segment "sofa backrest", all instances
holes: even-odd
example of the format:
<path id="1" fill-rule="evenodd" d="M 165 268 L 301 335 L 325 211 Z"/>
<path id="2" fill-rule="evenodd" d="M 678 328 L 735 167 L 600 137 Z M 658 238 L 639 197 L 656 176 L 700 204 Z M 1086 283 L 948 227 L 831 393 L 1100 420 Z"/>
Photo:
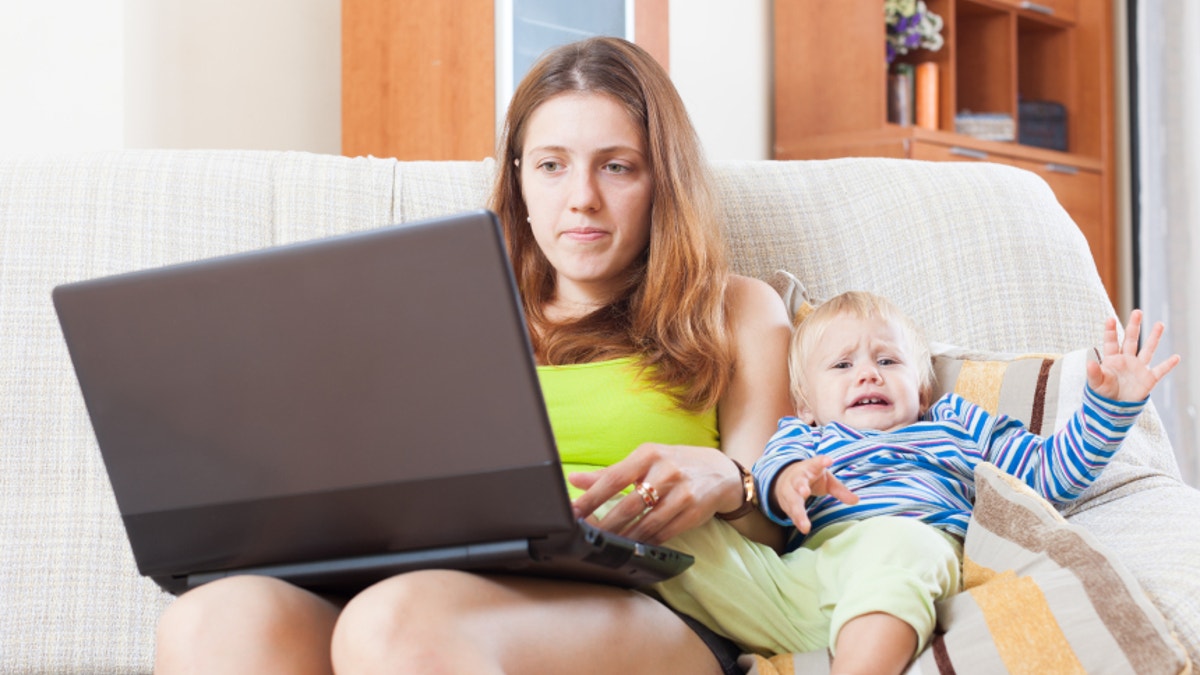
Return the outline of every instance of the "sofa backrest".
<path id="1" fill-rule="evenodd" d="M 1083 237 L 1043 181 L 1030 173 L 995 164 L 852 158 L 837 161 L 716 161 L 714 174 L 735 270 L 764 279 L 780 268 L 798 276 L 817 299 L 854 287 L 884 293 L 918 316 L 934 339 L 979 348 L 1017 351 L 1064 350 L 1099 338 L 1101 321 L 1112 311 Z M 81 278 L 408 221 L 485 205 L 494 162 L 411 162 L 292 153 L 213 151 L 146 151 L 6 161 L 6 173 L 20 179 L 0 195 L 0 208 L 21 216 L 21 223 L 5 223 L 10 242 L 25 228 L 38 246 L 50 247 L 57 255 L 36 256 L 45 274 L 58 280 Z"/>
<path id="2" fill-rule="evenodd" d="M 764 279 L 776 269 L 787 269 L 802 281 L 813 298 L 821 299 L 849 289 L 872 290 L 891 298 L 919 319 L 932 339 L 977 348 L 1016 351 L 1054 351 L 1071 349 L 1099 338 L 1103 320 L 1112 310 L 1083 237 L 1040 177 L 997 164 L 853 158 L 822 161 L 762 162 L 719 162 L 716 167 L 721 202 L 727 214 L 727 231 L 738 270 Z"/>

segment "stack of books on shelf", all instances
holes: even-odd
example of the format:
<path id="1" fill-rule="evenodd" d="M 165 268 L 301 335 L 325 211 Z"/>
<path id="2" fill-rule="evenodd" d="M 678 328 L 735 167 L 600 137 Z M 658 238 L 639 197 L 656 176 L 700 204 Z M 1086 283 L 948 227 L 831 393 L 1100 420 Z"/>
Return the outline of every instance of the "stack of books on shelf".
<path id="1" fill-rule="evenodd" d="M 965 109 L 955 115 L 955 132 L 983 140 L 1011 142 L 1016 139 L 1016 126 L 1012 114 L 1002 113 L 974 112 Z"/>
<path id="2" fill-rule="evenodd" d="M 1067 134 L 1067 115 L 1065 105 L 1055 101 L 1031 101 L 1021 100 L 1018 104 L 1019 123 L 1018 128 L 1018 139 L 1021 144 L 1062 151 L 1068 151 Z"/>

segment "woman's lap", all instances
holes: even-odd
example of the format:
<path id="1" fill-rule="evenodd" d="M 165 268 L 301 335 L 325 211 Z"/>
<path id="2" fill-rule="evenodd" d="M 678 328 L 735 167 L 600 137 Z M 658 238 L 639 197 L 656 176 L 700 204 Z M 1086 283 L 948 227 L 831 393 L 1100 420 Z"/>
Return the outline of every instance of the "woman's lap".
<path id="1" fill-rule="evenodd" d="M 343 631 L 358 631 L 360 626 L 377 626 L 381 616 L 398 606 L 422 608 L 419 618 L 396 618 L 395 626 L 408 632 L 402 639 L 425 639 L 424 644 L 398 644 L 393 640 L 373 640 L 373 646 L 390 643 L 401 651 L 411 648 L 422 650 L 425 657 L 455 660 L 470 655 L 430 653 L 429 644 L 444 644 L 459 635 L 461 649 L 482 651 L 489 658 L 504 664 L 505 672 L 719 672 L 715 661 L 702 639 L 669 609 L 647 596 L 633 591 L 596 585 L 521 577 L 481 576 L 461 572 L 434 570 L 392 578 L 360 594 L 346 607 L 335 641 L 335 658 Z M 395 658 L 386 654 L 373 654 L 373 660 Z"/>
<path id="2" fill-rule="evenodd" d="M 328 645 L 333 644 L 332 661 L 351 670 L 358 663 L 409 665 L 415 662 L 468 666 L 473 672 L 529 672 L 556 669 L 568 672 L 639 672 L 722 673 L 707 643 L 670 609 L 642 593 L 609 587 L 518 577 L 488 577 L 453 571 L 431 570 L 393 577 L 353 597 L 338 617 L 336 604 L 295 587 L 265 578 L 231 578 L 188 592 L 169 609 L 159 628 L 160 672 L 175 672 L 170 666 L 195 657 L 285 655 L 323 661 L 313 672 L 329 672 Z M 235 672 L 231 664 L 207 664 L 224 672 Z M 307 651 L 287 646 L 305 644 L 325 647 Z"/>

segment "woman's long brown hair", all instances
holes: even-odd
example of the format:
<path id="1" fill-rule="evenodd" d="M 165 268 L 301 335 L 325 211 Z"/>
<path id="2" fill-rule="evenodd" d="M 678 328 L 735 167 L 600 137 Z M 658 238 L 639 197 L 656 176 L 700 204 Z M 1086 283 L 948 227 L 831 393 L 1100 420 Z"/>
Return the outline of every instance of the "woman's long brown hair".
<path id="1" fill-rule="evenodd" d="M 518 86 L 510 104 L 498 152 L 499 166 L 489 205 L 501 219 L 539 362 L 556 365 L 582 363 L 629 356 L 637 357 L 656 387 L 671 395 L 683 409 L 698 411 L 714 407 L 732 379 L 735 357 L 724 304 L 728 269 L 702 149 L 685 108 L 667 74 L 647 52 L 626 40 L 596 37 L 557 48 L 541 58 Z M 554 96 L 571 92 L 602 93 L 617 100 L 641 129 L 653 178 L 650 244 L 631 270 L 623 293 L 606 306 L 572 322 L 552 323 L 546 319 L 545 308 L 555 294 L 555 272 L 538 246 L 527 223 L 528 211 L 521 194 L 519 168 L 527 122 L 535 109 Z"/>

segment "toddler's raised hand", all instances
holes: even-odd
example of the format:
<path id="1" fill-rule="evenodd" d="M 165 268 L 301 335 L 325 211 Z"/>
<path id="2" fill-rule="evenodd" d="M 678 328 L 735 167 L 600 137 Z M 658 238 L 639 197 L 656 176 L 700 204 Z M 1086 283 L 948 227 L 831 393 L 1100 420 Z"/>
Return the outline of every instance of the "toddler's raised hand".
<path id="1" fill-rule="evenodd" d="M 1180 356 L 1175 354 L 1155 366 L 1150 365 L 1164 330 L 1162 322 L 1156 322 L 1140 346 L 1138 342 L 1143 316 L 1142 310 L 1133 310 L 1125 330 L 1123 343 L 1118 339 L 1116 319 L 1111 317 L 1106 320 L 1101 363 L 1087 362 L 1088 385 L 1098 394 L 1110 399 L 1127 402 L 1141 401 L 1146 398 L 1161 379 L 1180 362 Z"/>

